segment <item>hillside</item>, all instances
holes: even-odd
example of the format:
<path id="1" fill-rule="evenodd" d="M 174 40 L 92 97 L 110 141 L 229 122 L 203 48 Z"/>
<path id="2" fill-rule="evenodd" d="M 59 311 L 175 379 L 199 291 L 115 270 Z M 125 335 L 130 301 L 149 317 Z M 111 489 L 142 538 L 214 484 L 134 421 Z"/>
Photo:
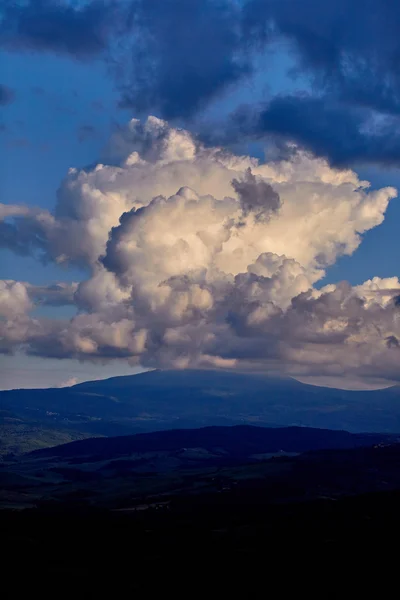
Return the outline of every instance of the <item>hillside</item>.
<path id="1" fill-rule="evenodd" d="M 74 498 L 90 506 L 111 508 L 130 507 L 143 502 L 162 502 L 172 496 L 214 493 L 247 481 L 258 482 L 257 486 L 269 483 L 272 497 L 282 494 L 281 485 L 286 486 L 285 499 L 294 483 L 307 495 L 319 493 L 318 486 L 323 479 L 331 493 L 338 489 L 346 494 L 353 485 L 375 489 L 383 475 L 387 482 L 400 482 L 398 468 L 394 469 L 392 461 L 383 467 L 379 463 L 384 453 L 393 451 L 400 461 L 398 437 L 381 434 L 353 434 L 346 432 L 293 427 L 287 428 L 265 428 L 250 426 L 234 426 L 165 431 L 112 438 L 95 438 L 39 450 L 23 456 L 5 461 L 0 469 L 1 494 L 0 507 L 24 508 L 54 502 L 68 505 Z M 371 468 L 377 460 L 379 465 L 378 476 Z M 340 466 L 340 479 L 336 472 Z"/>
<path id="2" fill-rule="evenodd" d="M 95 436 L 116 436 L 167 429 L 244 424 L 254 424 L 266 426 L 302 426 L 345 430 L 353 432 L 371 432 L 378 431 L 393 433 L 400 431 L 400 387 L 374 391 L 347 391 L 306 385 L 291 379 L 273 379 L 258 375 L 225 372 L 189 371 L 154 371 L 141 374 L 85 383 L 62 389 L 0 391 L 0 414 L 2 430 L 0 454 L 19 453 L 70 441 Z"/>
<path id="3" fill-rule="evenodd" d="M 209 427 L 197 429 L 174 430 L 108 438 L 94 438 L 61 445 L 32 452 L 29 457 L 42 458 L 48 457 L 61 458 L 95 456 L 99 460 L 114 458 L 135 453 L 164 452 L 177 452 L 183 449 L 201 449 L 238 459 L 246 459 L 255 454 L 282 452 L 292 452 L 297 453 L 325 449 L 346 449 L 392 442 L 397 438 L 382 434 L 354 434 L 344 431 L 323 430 L 304 427 L 272 428 L 265 428 L 244 425 L 228 427 Z"/>
<path id="4" fill-rule="evenodd" d="M 46 575 L 39 585 L 59 590 L 62 598 L 96 593 L 100 597 L 127 593 L 163 593 L 166 585 L 197 597 L 217 593 L 256 597 L 266 584 L 288 595 L 287 588 L 298 594 L 299 584 L 306 577 L 306 590 L 315 590 L 315 597 L 343 598 L 383 593 L 382 580 L 375 590 L 364 570 L 375 572 L 379 562 L 396 573 L 393 539 L 397 539 L 400 478 L 400 446 L 392 436 L 299 428 L 260 428 L 249 425 L 159 432 L 106 439 L 90 439 L 41 450 L 3 463 L 0 469 L 0 530 L 6 551 L 5 581 L 19 591 L 28 590 L 46 564 Z M 363 572 L 355 572 L 358 563 Z"/>

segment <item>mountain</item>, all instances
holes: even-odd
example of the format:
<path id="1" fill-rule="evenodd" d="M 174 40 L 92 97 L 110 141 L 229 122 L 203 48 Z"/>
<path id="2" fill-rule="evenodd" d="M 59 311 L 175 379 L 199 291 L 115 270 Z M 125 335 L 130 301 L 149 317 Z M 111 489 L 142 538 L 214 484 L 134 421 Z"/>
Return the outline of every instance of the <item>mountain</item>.
<path id="1" fill-rule="evenodd" d="M 245 424 L 254 424 L 266 426 L 301 426 L 347 430 L 351 432 L 379 432 L 396 433 L 400 431 L 400 387 L 371 391 L 348 391 L 307 385 L 291 379 L 275 379 L 264 376 L 231 372 L 186 370 L 188 371 L 154 371 L 141 374 L 79 384 L 69 388 L 36 390 L 16 390 L 0 392 L 0 414 L 2 430 L 0 454 L 19 453 L 95 436 L 114 436 L 168 429 Z"/>

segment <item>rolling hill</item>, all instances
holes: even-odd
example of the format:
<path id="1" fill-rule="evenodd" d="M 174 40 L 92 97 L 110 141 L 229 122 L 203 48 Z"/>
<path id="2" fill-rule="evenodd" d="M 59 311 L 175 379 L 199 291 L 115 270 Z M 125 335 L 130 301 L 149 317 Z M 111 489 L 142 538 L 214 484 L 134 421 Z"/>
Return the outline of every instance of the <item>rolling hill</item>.
<path id="1" fill-rule="evenodd" d="M 301 489 L 301 495 L 320 495 L 323 488 L 331 493 L 351 493 L 353 489 L 380 489 L 382 479 L 390 486 L 400 484 L 399 464 L 400 455 L 397 437 L 381 434 L 353 434 L 349 432 L 298 427 L 282 428 L 269 428 L 241 425 L 237 426 L 163 431 L 111 438 L 94 438 L 42 449 L 4 461 L 0 469 L 0 507 L 19 508 L 34 507 L 49 502 L 68 506 L 71 502 L 78 501 L 92 507 L 121 508 L 154 503 L 163 503 L 172 497 L 212 494 L 251 482 L 258 486 L 268 485 L 270 497 L 289 499 Z"/>

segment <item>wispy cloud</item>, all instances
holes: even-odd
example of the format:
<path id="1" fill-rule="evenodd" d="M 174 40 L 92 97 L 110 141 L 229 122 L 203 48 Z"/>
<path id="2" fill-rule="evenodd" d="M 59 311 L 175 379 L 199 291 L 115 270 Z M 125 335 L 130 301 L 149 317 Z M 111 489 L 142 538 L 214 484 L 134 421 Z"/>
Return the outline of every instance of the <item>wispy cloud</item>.
<path id="1" fill-rule="evenodd" d="M 80 382 L 79 381 L 78 378 L 74 377 L 70 377 L 70 378 L 60 383 L 57 387 L 62 388 L 71 387 L 75 385 Z"/>

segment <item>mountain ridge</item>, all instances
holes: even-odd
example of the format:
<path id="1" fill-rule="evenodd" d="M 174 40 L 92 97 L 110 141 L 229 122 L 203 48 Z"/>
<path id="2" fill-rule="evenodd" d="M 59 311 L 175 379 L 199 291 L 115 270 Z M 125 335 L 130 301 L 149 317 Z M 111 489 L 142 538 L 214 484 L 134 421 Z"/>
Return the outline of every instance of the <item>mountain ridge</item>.
<path id="1" fill-rule="evenodd" d="M 261 443 L 262 447 L 257 448 L 263 452 L 300 452 L 324 449 L 352 448 L 382 443 L 394 443 L 394 436 L 376 433 L 351 433 L 346 431 L 301 427 L 264 428 L 251 425 L 237 425 L 228 427 L 213 426 L 194 429 L 177 429 L 105 438 L 91 438 L 71 442 L 54 447 L 36 450 L 29 455 L 37 457 L 54 456 L 71 456 L 79 454 L 80 449 L 88 453 L 101 451 L 107 453 L 111 447 L 116 456 L 129 452 L 177 450 L 182 447 L 193 448 L 200 447 L 211 449 L 228 444 L 231 452 L 243 446 L 257 446 Z"/>
<path id="2" fill-rule="evenodd" d="M 273 427 L 304 426 L 326 429 L 344 430 L 355 433 L 380 431 L 395 434 L 400 431 L 400 386 L 378 390 L 351 391 L 315 386 L 292 379 L 270 378 L 264 375 L 222 371 L 178 370 L 155 370 L 138 374 L 83 383 L 67 388 L 0 391 L 0 423 L 2 427 L 0 454 L 27 452 L 34 449 L 85 438 L 102 436 L 111 437 L 168 429 L 179 429 L 246 424 Z"/>
<path id="3" fill-rule="evenodd" d="M 210 374 L 216 373 L 220 375 L 226 375 L 230 377 L 258 379 L 267 383 L 284 383 L 288 385 L 292 384 L 294 388 L 316 388 L 320 390 L 335 390 L 339 392 L 358 393 L 379 393 L 383 391 L 396 389 L 400 392 L 400 384 L 381 388 L 367 389 L 357 389 L 351 390 L 344 388 L 338 388 L 305 382 L 300 381 L 293 377 L 281 377 L 258 373 L 234 372 L 230 370 L 219 369 L 218 371 L 210 369 L 206 370 L 198 369 L 183 369 L 179 370 L 167 369 L 154 369 L 130 375 L 115 376 L 99 380 L 91 380 L 75 384 L 67 388 L 59 388 L 62 389 L 79 390 L 94 386 L 98 384 L 105 384 L 131 381 L 134 383 L 146 378 L 150 375 L 154 377 L 155 375 L 184 374 L 191 377 L 199 375 L 203 378 Z M 48 389 L 59 389 L 57 388 L 45 388 Z"/>

